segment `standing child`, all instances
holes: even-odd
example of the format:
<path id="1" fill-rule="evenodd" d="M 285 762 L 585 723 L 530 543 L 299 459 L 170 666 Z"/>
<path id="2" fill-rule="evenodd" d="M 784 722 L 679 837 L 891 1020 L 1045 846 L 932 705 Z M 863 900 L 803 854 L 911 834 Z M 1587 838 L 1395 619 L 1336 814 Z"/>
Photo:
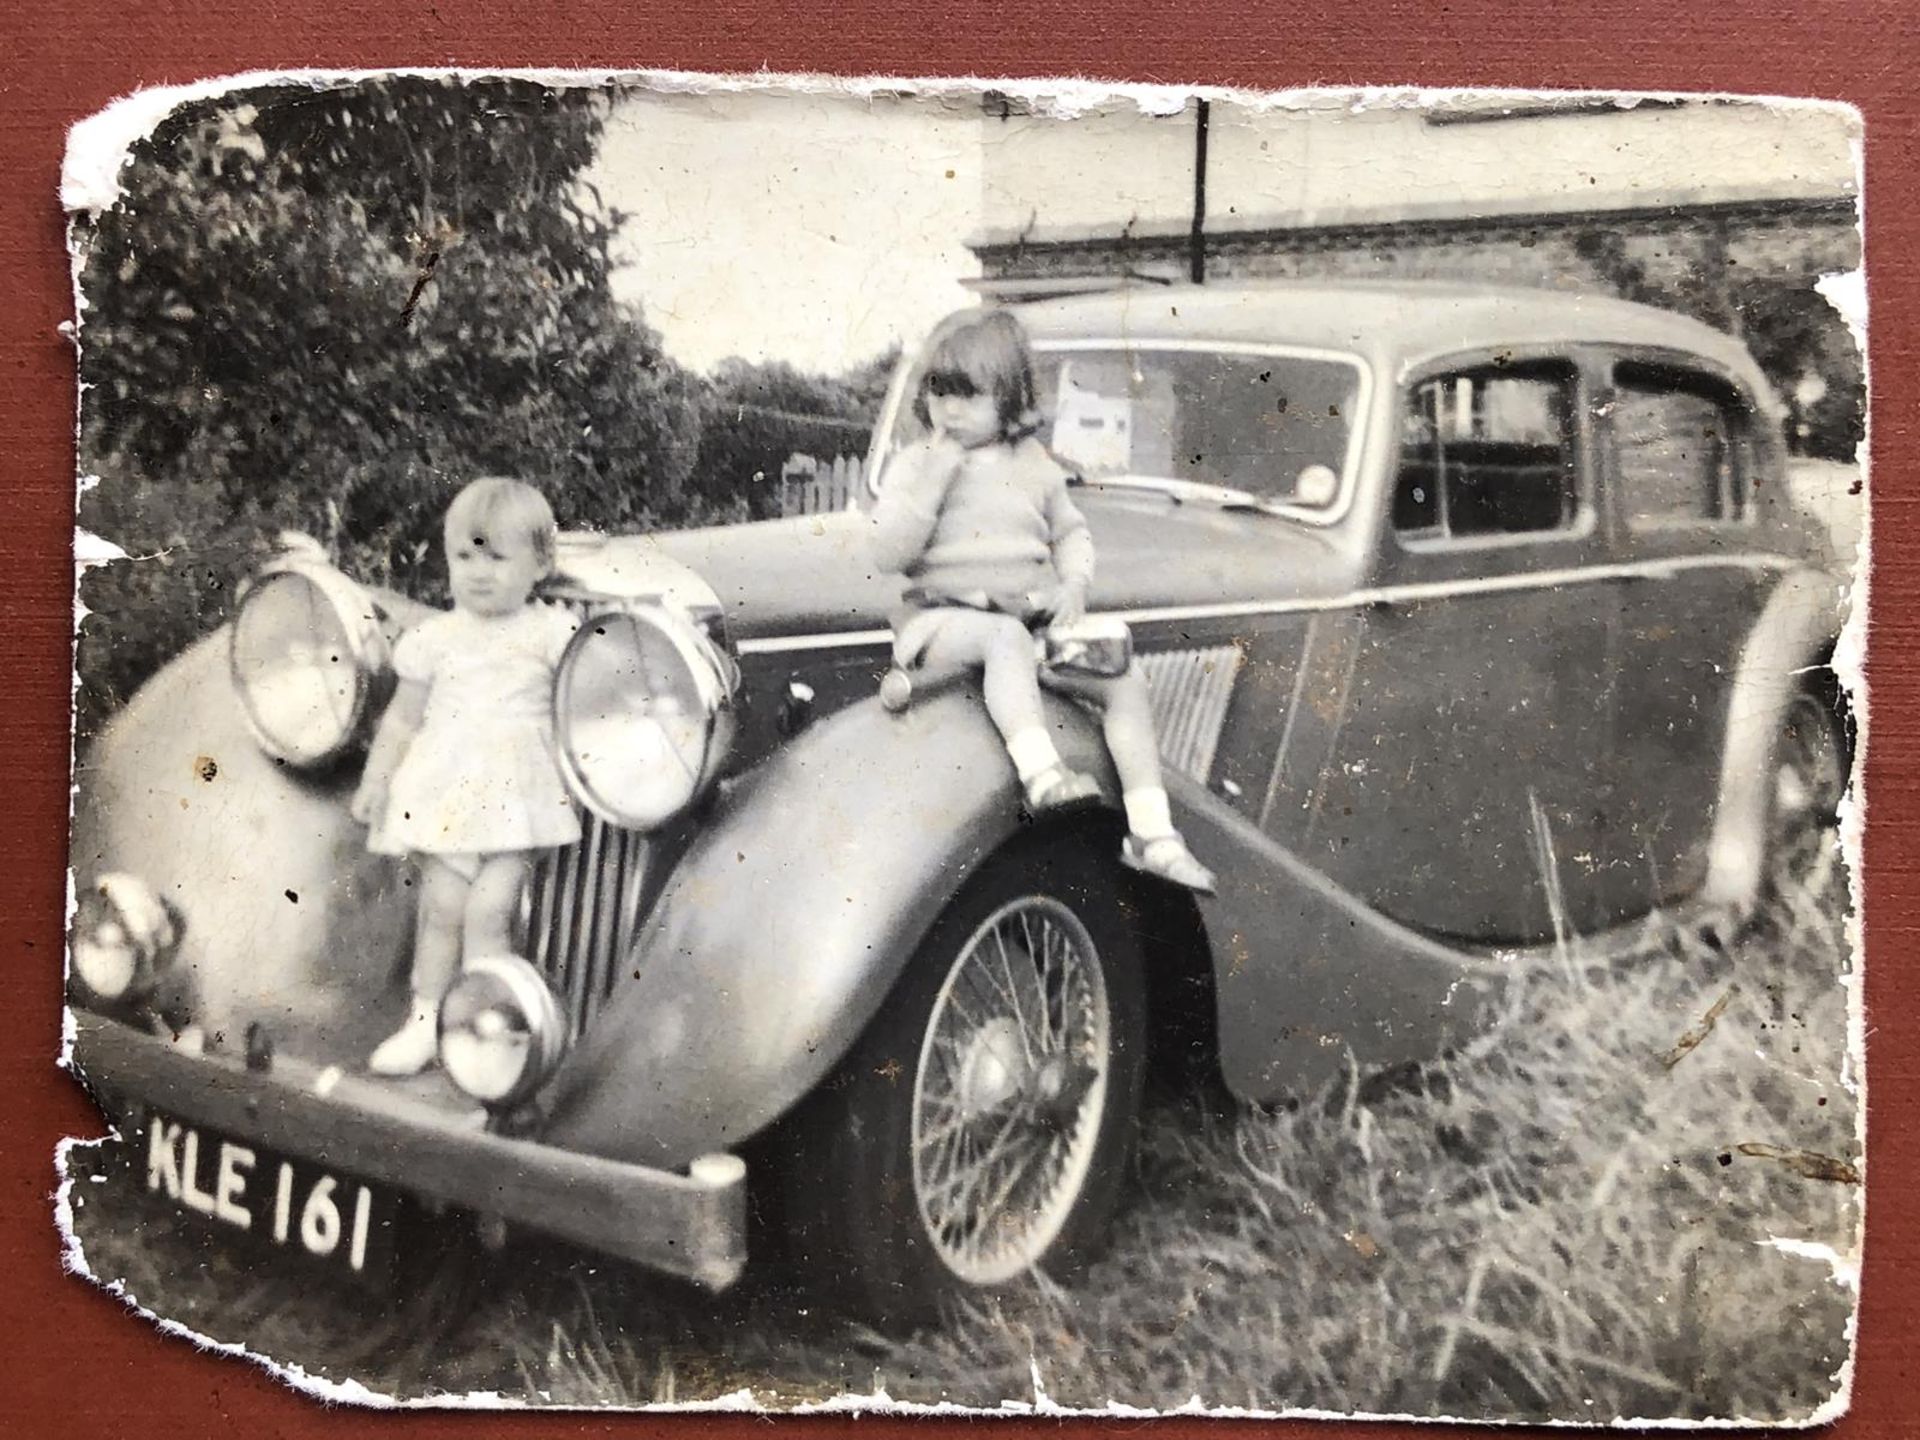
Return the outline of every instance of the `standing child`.
<path id="1" fill-rule="evenodd" d="M 556 759 L 550 717 L 552 680 L 576 622 L 564 612 L 531 599 L 532 588 L 551 571 L 556 531 L 554 516 L 540 492 L 512 478 L 485 478 L 465 486 L 447 511 L 444 541 L 454 608 L 421 622 L 398 641 L 392 659 L 399 683 L 375 736 L 351 813 L 370 826 L 369 849 L 379 854 L 415 854 L 421 863 L 421 889 L 411 976 L 412 1008 L 403 1026 L 373 1051 L 367 1065 L 378 1075 L 411 1075 L 437 1058 L 437 1010 L 461 959 L 510 953 L 512 918 L 539 852 L 580 838 L 579 822 Z"/>
<path id="2" fill-rule="evenodd" d="M 1088 803 L 1099 795 L 1095 780 L 1066 766 L 1047 731 L 1039 691 L 1041 681 L 1100 707 L 1105 738 L 1121 783 L 1129 829 L 1120 858 L 1131 867 L 1209 894 L 1215 878 L 1191 853 L 1171 821 L 1144 678 L 1134 668 L 1113 680 L 1040 673 L 1033 630 L 1064 629 L 1083 618 L 1095 557 L 1087 525 L 1067 493 L 1067 474 L 1036 437 L 1039 421 L 1031 353 L 1020 323 L 1006 311 L 967 311 L 948 318 L 930 340 L 914 408 L 931 434 L 890 461 L 873 515 L 872 554 L 877 565 L 913 580 L 895 627 L 893 697 L 909 693 L 912 671 L 980 671 L 985 701 L 1021 782 L 1029 810 L 1037 814 Z"/>

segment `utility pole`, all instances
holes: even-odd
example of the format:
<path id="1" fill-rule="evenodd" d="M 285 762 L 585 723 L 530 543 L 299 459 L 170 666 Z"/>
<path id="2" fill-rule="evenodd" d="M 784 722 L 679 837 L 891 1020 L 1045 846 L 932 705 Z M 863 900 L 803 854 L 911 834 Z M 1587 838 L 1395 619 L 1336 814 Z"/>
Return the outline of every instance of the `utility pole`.
<path id="1" fill-rule="evenodd" d="M 1189 241 L 1189 270 L 1192 283 L 1201 284 L 1205 279 L 1205 230 L 1207 155 L 1210 102 L 1203 97 L 1197 100 L 1197 117 L 1195 147 L 1193 212 Z"/>

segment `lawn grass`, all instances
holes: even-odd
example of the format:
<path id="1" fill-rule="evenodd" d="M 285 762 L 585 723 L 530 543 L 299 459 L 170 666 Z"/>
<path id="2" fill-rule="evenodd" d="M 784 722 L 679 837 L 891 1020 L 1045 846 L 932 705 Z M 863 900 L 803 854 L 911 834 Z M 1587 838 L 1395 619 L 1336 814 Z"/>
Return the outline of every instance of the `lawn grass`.
<path id="1" fill-rule="evenodd" d="M 750 1388 L 768 1406 L 882 1392 L 898 1401 L 997 1408 L 1005 1400 L 1075 1407 L 1218 1407 L 1605 1421 L 1634 1415 L 1804 1420 L 1835 1394 L 1849 1341 L 1862 1206 L 1857 1098 L 1848 1068 L 1847 945 L 1836 885 L 1824 880 L 1773 904 L 1758 925 L 1726 947 L 1652 926 L 1634 956 L 1602 964 L 1573 947 L 1516 968 L 1492 1026 L 1461 1052 L 1415 1073 L 1349 1077 L 1281 1112 L 1244 1112 L 1189 1094 L 1161 1099 L 1143 1119 L 1139 1173 L 1106 1257 L 1068 1286 L 1040 1277 L 912 1336 L 882 1336 L 838 1318 L 767 1278 L 715 1298 L 544 1245 L 493 1260 L 464 1253 L 433 1281 L 447 1292 L 375 1318 L 345 1296 L 248 1276 L 200 1230 L 144 1211 L 139 1239 L 109 1205 L 80 1204 L 75 1215 L 88 1266 L 166 1316 L 328 1378 L 352 1376 L 378 1392 L 408 1396 L 481 1389 L 533 1404 L 685 1404 Z"/>

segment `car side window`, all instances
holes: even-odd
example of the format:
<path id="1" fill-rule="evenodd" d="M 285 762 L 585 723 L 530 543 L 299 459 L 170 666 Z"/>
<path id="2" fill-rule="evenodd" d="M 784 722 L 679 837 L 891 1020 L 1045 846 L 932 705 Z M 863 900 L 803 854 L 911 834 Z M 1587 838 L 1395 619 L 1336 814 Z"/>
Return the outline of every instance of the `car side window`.
<path id="1" fill-rule="evenodd" d="M 1745 448 L 1741 409 L 1725 386 L 1699 375 L 1626 365 L 1616 370 L 1614 392 L 1607 419 L 1622 511 L 1629 524 L 1640 528 L 1739 519 L 1744 486 Z"/>
<path id="2" fill-rule="evenodd" d="M 1581 512 L 1574 422 L 1575 377 L 1570 365 L 1486 366 L 1422 380 L 1406 398 L 1392 520 L 1395 530 L 1409 540 L 1475 539 L 1556 532 L 1574 527 Z"/>

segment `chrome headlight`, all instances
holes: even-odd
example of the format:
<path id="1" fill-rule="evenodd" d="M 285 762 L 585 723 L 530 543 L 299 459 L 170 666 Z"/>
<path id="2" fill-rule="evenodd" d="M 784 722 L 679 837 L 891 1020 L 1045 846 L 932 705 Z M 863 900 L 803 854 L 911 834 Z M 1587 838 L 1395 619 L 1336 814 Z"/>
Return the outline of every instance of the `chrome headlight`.
<path id="1" fill-rule="evenodd" d="M 151 992 L 177 949 L 182 929 L 177 911 L 139 877 L 117 872 L 101 875 L 80 898 L 70 953 L 72 973 L 87 993 L 101 1002 L 139 1000 Z"/>
<path id="2" fill-rule="evenodd" d="M 532 1094 L 556 1069 L 568 1039 L 556 1000 L 538 971 L 524 959 L 511 955 L 471 959 L 442 1002 L 439 1017 L 440 1059 L 450 1078 L 466 1093 L 492 1107 L 510 1106 Z"/>
<path id="3" fill-rule="evenodd" d="M 347 577 L 323 563 L 299 558 L 263 572 L 247 588 L 231 631 L 230 672 L 250 727 L 265 752 L 286 764 L 309 769 L 335 758 L 357 738 L 368 711 L 372 683 L 386 663 L 386 648 L 371 597 Z"/>
<path id="4" fill-rule="evenodd" d="M 737 672 L 730 658 L 689 618 L 663 607 L 646 605 L 595 614 L 583 622 L 560 663 L 555 684 L 555 729 L 562 769 L 576 797 L 591 811 L 611 824 L 642 831 L 655 828 L 691 806 L 712 783 L 733 735 Z"/>

